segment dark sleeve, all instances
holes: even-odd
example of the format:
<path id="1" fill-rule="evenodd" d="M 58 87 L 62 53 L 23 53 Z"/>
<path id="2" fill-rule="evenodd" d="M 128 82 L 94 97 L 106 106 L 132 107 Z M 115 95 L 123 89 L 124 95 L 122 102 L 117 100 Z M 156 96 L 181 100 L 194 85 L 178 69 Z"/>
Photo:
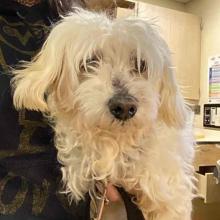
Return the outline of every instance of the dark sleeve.
<path id="1" fill-rule="evenodd" d="M 127 216 L 128 220 L 144 220 L 144 217 L 142 213 L 138 207 L 137 206 L 137 205 L 132 202 L 131 198 L 132 198 L 126 191 L 121 188 L 118 188 L 118 190 L 120 193 L 124 202 L 127 214 Z"/>

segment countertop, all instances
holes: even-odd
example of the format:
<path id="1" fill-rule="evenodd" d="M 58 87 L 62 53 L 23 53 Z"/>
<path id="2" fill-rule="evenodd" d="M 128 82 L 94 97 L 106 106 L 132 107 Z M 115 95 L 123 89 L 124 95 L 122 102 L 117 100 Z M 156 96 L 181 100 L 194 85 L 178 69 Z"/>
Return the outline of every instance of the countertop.
<path id="1" fill-rule="evenodd" d="M 195 128 L 194 131 L 194 133 L 197 144 L 211 143 L 216 144 L 214 143 L 220 144 L 220 130 L 217 130 L 205 128 Z"/>

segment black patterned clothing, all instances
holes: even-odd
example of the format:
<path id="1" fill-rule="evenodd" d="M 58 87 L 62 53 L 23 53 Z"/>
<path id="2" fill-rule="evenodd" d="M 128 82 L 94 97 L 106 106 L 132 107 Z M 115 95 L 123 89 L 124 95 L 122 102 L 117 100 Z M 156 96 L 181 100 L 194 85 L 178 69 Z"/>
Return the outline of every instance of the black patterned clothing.
<path id="1" fill-rule="evenodd" d="M 60 179 L 60 168 L 56 158 L 56 152 L 53 143 L 53 133 L 40 113 L 23 110 L 18 112 L 13 108 L 10 84 L 10 75 L 9 66 L 15 67 L 19 61 L 23 60 L 28 61 L 34 56 L 41 47 L 50 29 L 52 22 L 52 18 L 49 14 L 46 1 L 38 5 L 31 7 L 23 6 L 11 0 L 1 0 L 0 3 L 0 220 L 64 220 L 84 220 L 89 219 L 86 211 L 88 208 L 88 199 L 84 202 L 80 203 L 77 209 L 73 204 L 70 208 L 66 197 L 58 192 Z"/>

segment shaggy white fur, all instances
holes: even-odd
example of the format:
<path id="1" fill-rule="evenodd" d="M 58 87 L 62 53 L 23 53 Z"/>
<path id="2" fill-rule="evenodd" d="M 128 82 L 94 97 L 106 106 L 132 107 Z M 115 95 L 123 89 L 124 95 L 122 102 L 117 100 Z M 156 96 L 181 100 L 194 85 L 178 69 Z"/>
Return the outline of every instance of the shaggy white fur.
<path id="1" fill-rule="evenodd" d="M 83 198 L 86 192 L 93 191 L 96 181 L 110 182 L 123 188 L 135 196 L 135 201 L 148 220 L 190 220 L 193 183 L 193 172 L 192 161 L 194 153 L 191 128 L 187 121 L 189 112 L 185 105 L 176 83 L 170 59 L 170 51 L 151 21 L 137 18 L 132 18 L 109 20 L 105 15 L 81 10 L 66 17 L 54 27 L 39 54 L 30 63 L 24 63 L 23 68 L 14 71 L 15 76 L 13 80 L 14 92 L 14 104 L 18 109 L 25 108 L 49 113 L 49 117 L 54 127 L 56 135 L 55 141 L 58 152 L 58 159 L 62 165 L 63 178 L 66 188 L 66 193 L 70 193 L 72 198 L 77 201 Z M 116 94 L 132 97 L 137 109 L 136 114 L 128 120 L 117 120 L 108 108 L 109 100 Z"/>

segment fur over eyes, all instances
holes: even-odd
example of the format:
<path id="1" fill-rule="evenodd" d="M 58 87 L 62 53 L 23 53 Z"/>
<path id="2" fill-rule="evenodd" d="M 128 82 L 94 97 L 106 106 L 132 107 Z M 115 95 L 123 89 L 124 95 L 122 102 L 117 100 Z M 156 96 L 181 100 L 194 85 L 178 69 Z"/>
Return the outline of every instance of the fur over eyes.
<path id="1" fill-rule="evenodd" d="M 190 220 L 193 180 L 193 169 L 191 164 L 193 157 L 193 140 L 188 119 L 189 112 L 179 91 L 174 75 L 168 47 L 150 20 L 144 20 L 137 18 L 132 18 L 109 20 L 105 15 L 79 10 L 74 14 L 64 17 L 62 21 L 55 25 L 38 55 L 30 62 L 24 63 L 20 69 L 13 71 L 14 77 L 12 84 L 14 88 L 14 103 L 17 109 L 25 108 L 45 112 L 52 123 L 56 134 L 55 141 L 58 152 L 58 159 L 62 165 L 63 180 L 65 184 L 66 192 L 70 194 L 72 199 L 78 201 L 83 198 L 86 192 L 93 191 L 96 181 L 109 182 L 122 187 L 136 197 L 136 202 L 148 220 Z M 115 118 L 111 113 L 108 106 L 109 100 L 117 94 L 131 97 L 137 108 L 136 114 L 128 120 L 122 121 Z"/>

